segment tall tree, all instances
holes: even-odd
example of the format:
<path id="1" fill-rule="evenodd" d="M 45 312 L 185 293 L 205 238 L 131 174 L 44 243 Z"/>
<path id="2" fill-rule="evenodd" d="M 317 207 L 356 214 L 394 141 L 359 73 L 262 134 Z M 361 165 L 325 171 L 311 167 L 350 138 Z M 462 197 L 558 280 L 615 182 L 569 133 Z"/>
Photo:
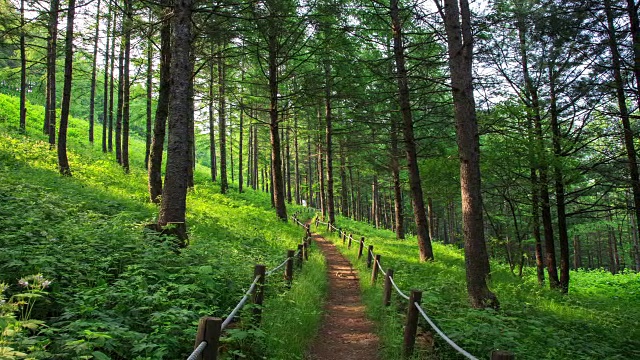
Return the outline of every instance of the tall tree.
<path id="1" fill-rule="evenodd" d="M 103 95 L 103 103 L 102 120 L 103 124 L 102 133 L 102 150 L 105 154 L 107 151 L 107 137 L 109 96 L 108 92 L 109 84 L 110 73 L 109 68 L 109 58 L 110 46 L 111 26 L 112 10 L 111 1 L 109 0 L 107 4 L 108 9 L 107 18 L 106 35 L 105 39 L 106 47 L 104 55 L 104 72 Z"/>
<path id="2" fill-rule="evenodd" d="M 64 82 L 60 124 L 58 138 L 58 165 L 60 174 L 64 176 L 72 176 L 68 160 L 67 151 L 67 131 L 70 108 L 72 80 L 73 62 L 73 39 L 74 35 L 73 31 L 75 12 L 75 0 L 69 0 L 68 6 L 67 17 L 65 46 Z"/>
<path id="3" fill-rule="evenodd" d="M 20 59 L 21 64 L 20 79 L 20 118 L 19 122 L 21 131 L 26 132 L 26 71 L 26 58 L 25 29 L 25 0 L 21 0 L 20 3 Z"/>
<path id="4" fill-rule="evenodd" d="M 162 24 L 160 30 L 160 62 L 159 66 L 160 72 L 159 92 L 154 123 L 154 128 L 149 159 L 148 176 L 148 187 L 150 196 L 150 200 L 154 203 L 159 203 L 163 189 L 162 182 L 162 161 L 167 119 L 169 114 L 169 105 L 171 82 L 171 58 L 172 54 L 171 43 L 171 17 L 173 13 L 171 8 L 172 0 L 162 0 L 161 5 L 163 10 L 162 17 Z"/>
<path id="5" fill-rule="evenodd" d="M 185 246 L 187 237 L 186 218 L 187 173 L 190 165 L 189 159 L 190 151 L 188 144 L 190 115 L 189 110 L 189 88 L 193 72 L 191 58 L 192 44 L 192 0 L 179 0 L 174 3 L 172 27 L 174 40 L 171 52 L 171 83 L 168 144 L 166 174 L 158 220 L 158 226 L 178 237 L 180 246 Z M 166 229 L 167 225 L 171 224 L 172 228 Z"/>
<path id="6" fill-rule="evenodd" d="M 439 9 L 444 21 L 448 48 L 449 66 L 456 124 L 457 143 L 460 160 L 460 172 L 463 225 L 463 231 L 465 242 L 465 257 L 467 288 L 472 307 L 499 307 L 498 299 L 488 288 L 486 280 L 490 273 L 490 268 L 484 234 L 481 189 L 479 136 L 472 82 L 473 38 L 471 27 L 471 13 L 468 0 L 444 0 L 444 9 Z"/>
<path id="7" fill-rule="evenodd" d="M 57 106 L 56 95 L 56 71 L 57 49 L 57 32 L 59 13 L 59 0 L 51 0 L 49 12 L 49 28 L 47 50 L 47 74 L 46 109 L 44 127 L 44 133 L 49 135 L 49 143 L 51 147 L 55 146 Z"/>
<path id="8" fill-rule="evenodd" d="M 125 11 L 123 20 L 124 38 L 124 54 L 122 86 L 122 94 L 123 98 L 122 109 L 122 126 L 121 159 L 123 168 L 125 173 L 129 173 L 130 168 L 129 159 L 129 143 L 130 121 L 130 73 L 131 47 L 131 33 L 133 17 L 131 0 L 124 0 L 124 11 Z"/>
<path id="9" fill-rule="evenodd" d="M 97 63 L 98 48 L 99 36 L 99 32 L 101 4 L 101 0 L 98 0 L 96 7 L 96 23 L 94 37 L 94 41 L 92 61 L 91 83 L 90 88 L 90 97 L 89 120 L 89 133 L 88 135 L 90 144 L 93 144 L 94 140 L 94 123 L 95 103 L 96 85 Z"/>
<path id="10" fill-rule="evenodd" d="M 404 50 L 402 26 L 399 7 L 398 0 L 391 0 L 391 5 L 390 9 L 391 13 L 393 40 L 393 50 L 396 68 L 396 76 L 398 87 L 398 101 L 403 122 L 403 130 L 405 150 L 409 174 L 409 180 L 416 231 L 419 248 L 420 261 L 433 260 L 434 256 L 428 231 L 428 223 L 425 208 L 424 198 L 418 165 L 416 144 L 413 127 L 414 127 L 410 101 L 408 79 Z"/>

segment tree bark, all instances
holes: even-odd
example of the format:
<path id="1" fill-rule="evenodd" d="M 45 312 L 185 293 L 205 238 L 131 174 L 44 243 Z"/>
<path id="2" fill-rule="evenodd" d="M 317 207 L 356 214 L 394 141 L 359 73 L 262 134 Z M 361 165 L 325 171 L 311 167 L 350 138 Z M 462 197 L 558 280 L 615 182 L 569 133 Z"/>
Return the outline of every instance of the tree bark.
<path id="1" fill-rule="evenodd" d="M 47 111 L 45 115 L 44 133 L 49 135 L 48 139 L 51 148 L 55 145 L 56 133 L 57 102 L 56 99 L 56 71 L 57 49 L 57 32 L 59 13 L 59 0 L 51 0 L 50 4 L 49 23 L 49 32 L 47 52 Z"/>
<path id="2" fill-rule="evenodd" d="M 295 198 L 296 204 L 301 205 L 301 179 L 300 166 L 299 153 L 298 130 L 298 117 L 294 114 L 294 151 L 295 173 Z"/>
<path id="3" fill-rule="evenodd" d="M 57 148 L 58 158 L 58 165 L 60 174 L 64 176 L 72 176 L 68 160 L 66 147 L 67 143 L 67 131 L 70 108 L 72 80 L 73 62 L 73 29 L 75 13 L 75 0 L 69 0 L 68 7 L 66 30 L 65 49 L 64 82 L 62 103 L 61 110 L 61 114 Z"/>
<path id="4" fill-rule="evenodd" d="M 187 179 L 186 175 L 188 171 L 190 151 L 189 146 L 189 89 L 192 74 L 191 49 L 192 36 L 191 31 L 191 12 L 192 0 L 179 0 L 174 3 L 173 22 L 173 43 L 171 59 L 171 83 L 168 144 L 166 174 L 158 220 L 158 226 L 164 228 L 169 224 L 173 225 L 173 229 L 167 229 L 169 233 L 174 234 L 178 237 L 180 246 L 185 246 L 187 237 L 185 218 L 186 209 Z"/>
<path id="5" fill-rule="evenodd" d="M 163 191 L 162 174 L 162 163 L 164 143 L 166 131 L 166 126 L 169 113 L 169 103 L 171 87 L 171 58 L 172 54 L 171 43 L 171 24 L 170 16 L 172 15 L 171 0 L 162 0 L 162 6 L 164 6 L 162 24 L 160 30 L 160 62 L 159 66 L 160 78 L 158 92 L 158 98 L 154 123 L 153 135 L 149 159 L 148 176 L 148 186 L 151 203 L 160 203 L 160 197 Z"/>
<path id="6" fill-rule="evenodd" d="M 455 0 L 444 0 L 444 19 L 448 45 L 449 65 L 456 123 L 456 131 L 460 162 L 460 169 L 463 231 L 465 242 L 465 255 L 467 286 L 468 293 L 473 307 L 498 307 L 499 303 L 496 296 L 487 288 L 486 279 L 490 274 L 490 269 L 484 234 L 482 207 L 480 166 L 479 157 L 479 134 L 473 95 L 472 74 L 473 42 L 469 4 L 467 0 Z"/>
<path id="7" fill-rule="evenodd" d="M 112 36 L 111 40 L 110 67 L 109 74 L 110 72 L 109 81 L 109 106 L 108 135 L 108 152 L 113 152 L 114 115 L 114 82 L 115 60 L 115 48 L 117 24 L 117 14 L 112 11 L 113 17 Z"/>
<path id="8" fill-rule="evenodd" d="M 340 170 L 341 192 L 341 212 L 342 216 L 349 217 L 348 200 L 348 189 L 346 175 L 346 159 L 343 142 L 341 140 L 340 145 Z"/>
<path id="9" fill-rule="evenodd" d="M 638 15 L 638 7 L 635 3 L 635 0 L 627 0 L 627 11 L 630 22 L 630 32 L 634 59 L 633 64 L 633 71 L 636 83 L 636 103 L 639 110 L 640 108 L 640 23 Z"/>
<path id="10" fill-rule="evenodd" d="M 333 163 L 332 144 L 333 127 L 332 120 L 332 108 L 331 99 L 332 85 L 331 66 L 329 62 L 325 61 L 324 67 L 325 85 L 325 109 L 326 131 L 326 137 L 325 152 L 327 177 L 326 181 L 327 185 L 326 200 L 327 204 L 328 221 L 333 224 L 335 223 L 334 191 Z"/>
<path id="11" fill-rule="evenodd" d="M 110 49 L 110 45 L 109 41 L 111 36 L 111 22 L 112 12 L 111 1 L 109 0 L 107 4 L 108 9 L 107 18 L 106 37 L 105 39 L 106 47 L 104 55 L 104 72 L 103 95 L 102 128 L 102 149 L 103 153 L 107 153 L 107 139 L 108 117 L 109 96 L 108 94 L 110 74 L 109 69 L 109 63 L 110 59 L 109 55 Z"/>
<path id="12" fill-rule="evenodd" d="M 125 12 L 123 21 L 124 29 L 124 53 L 123 76 L 122 93 L 123 97 L 122 118 L 122 126 L 121 155 L 122 165 L 125 173 L 128 174 L 130 169 L 129 158 L 129 141 L 130 119 L 130 73 L 131 31 L 133 18 L 131 0 L 124 0 Z"/>
<path id="13" fill-rule="evenodd" d="M 282 169 L 281 165 L 282 161 L 280 152 L 281 148 L 279 131 L 278 100 L 278 47 L 277 36 L 272 28 L 268 36 L 268 70 L 270 101 L 270 107 L 269 111 L 270 119 L 269 127 L 270 131 L 271 153 L 271 173 L 273 198 L 277 217 L 282 221 L 287 222 L 287 214 L 284 196 L 284 185 Z"/>
<path id="14" fill-rule="evenodd" d="M 243 129 L 243 120 L 244 120 L 243 116 L 244 112 L 243 107 L 243 100 L 241 97 L 240 102 L 239 128 L 239 140 L 238 163 L 238 192 L 241 193 L 243 192 L 243 134 L 244 130 Z M 244 74 L 243 72 L 242 77 L 244 81 Z"/>
<path id="15" fill-rule="evenodd" d="M 414 126 L 410 104 L 408 78 L 405 61 L 402 30 L 398 5 L 398 0 L 391 0 L 391 13 L 393 37 L 393 47 L 396 66 L 396 74 L 399 92 L 398 97 L 401 113 L 404 125 L 403 130 L 407 162 L 409 174 L 409 180 L 419 251 L 420 261 L 433 260 L 434 256 L 431 243 L 428 232 L 427 218 L 424 203 L 424 199 L 418 165 L 417 153 L 413 127 Z"/>
<path id="16" fill-rule="evenodd" d="M 561 138 L 561 134 L 558 119 L 558 114 L 555 83 L 556 79 L 553 64 L 549 64 L 549 71 L 550 103 L 550 114 L 552 133 L 552 141 L 555 158 L 554 165 L 554 175 L 556 198 L 557 222 L 560 250 L 560 288 L 563 293 L 568 294 L 570 274 L 569 249 L 569 243 L 567 226 L 565 196 L 564 182 L 562 169 L 559 161 L 562 157 Z"/>
<path id="17" fill-rule="evenodd" d="M 151 39 L 154 30 L 150 30 L 148 35 L 147 46 L 146 92 L 146 121 L 145 154 L 145 169 L 148 169 L 149 163 L 149 155 L 151 150 L 152 128 L 152 108 L 153 64 L 153 43 Z M 150 10 L 148 23 L 152 23 L 151 12 Z"/>
<path id="18" fill-rule="evenodd" d="M 217 59 L 218 69 L 218 127 L 219 135 L 218 137 L 220 149 L 220 160 L 219 164 L 220 172 L 220 188 L 221 194 L 226 194 L 228 187 L 226 153 L 226 122 L 225 111 L 226 107 L 225 88 L 225 62 L 223 56 L 224 56 L 222 43 L 219 46 Z"/>
<path id="19" fill-rule="evenodd" d="M 619 54 L 612 10 L 610 0 L 605 0 L 604 2 L 607 21 L 607 27 L 613 74 L 614 76 L 614 83 L 618 104 L 619 116 L 622 124 L 624 140 L 629 170 L 630 181 L 633 197 L 636 224 L 640 224 L 640 178 L 634 141 L 634 134 L 630 123 L 629 114 L 624 91 L 624 82 L 621 71 L 621 62 Z"/>
<path id="20" fill-rule="evenodd" d="M 25 15 L 24 17 L 25 8 L 24 4 L 25 0 L 20 0 L 20 37 L 19 41 L 20 51 L 20 61 L 21 65 L 20 78 L 20 110 L 19 125 L 20 129 L 23 133 L 26 132 L 26 86 L 26 58 L 25 29 Z"/>
<path id="21" fill-rule="evenodd" d="M 210 157 L 211 166 L 210 167 L 210 173 L 212 182 L 217 181 L 217 161 L 216 154 L 215 131 L 215 126 L 214 109 L 213 105 L 214 101 L 214 68 L 213 61 L 209 61 L 209 106 L 208 110 L 209 120 L 209 135 Z M 212 56 L 215 52 L 213 43 L 212 42 L 211 51 Z"/>
<path id="22" fill-rule="evenodd" d="M 292 198 L 291 174 L 291 163 L 290 140 L 290 133 L 289 120 L 287 117 L 287 124 L 285 128 L 286 142 L 286 147 L 285 151 L 286 157 L 285 156 L 286 170 L 286 174 L 287 192 L 286 190 L 287 196 L 287 201 L 290 205 L 293 199 Z"/>
<path id="23" fill-rule="evenodd" d="M 88 135 L 90 144 L 93 144 L 94 140 L 94 124 L 95 102 L 96 84 L 97 62 L 97 56 L 99 33 L 101 2 L 101 0 L 98 0 L 96 8 L 96 27 L 94 35 L 94 43 L 92 61 L 92 67 L 90 91 L 90 98 L 89 121 L 89 133 Z"/>
<path id="24" fill-rule="evenodd" d="M 396 239 L 405 239 L 404 228 L 404 218 L 402 202 L 402 191 L 400 177 L 400 168 L 399 161 L 400 153 L 398 147 L 398 122 L 392 113 L 390 137 L 391 153 L 391 169 L 393 181 L 394 199 L 394 210 L 395 218 L 394 216 Z"/>
<path id="25" fill-rule="evenodd" d="M 580 242 L 579 235 L 574 235 L 573 241 L 574 253 L 574 269 L 577 270 L 581 268 L 582 267 L 581 250 L 581 246 Z"/>
<path id="26" fill-rule="evenodd" d="M 122 128 L 124 88 L 123 89 L 124 81 L 124 63 L 125 41 L 122 39 L 120 46 L 120 52 L 118 58 L 118 98 L 116 108 L 115 140 L 115 148 L 116 160 L 118 164 L 122 165 Z M 126 15 L 123 15 L 121 27 L 123 33 L 125 27 L 125 19 Z"/>

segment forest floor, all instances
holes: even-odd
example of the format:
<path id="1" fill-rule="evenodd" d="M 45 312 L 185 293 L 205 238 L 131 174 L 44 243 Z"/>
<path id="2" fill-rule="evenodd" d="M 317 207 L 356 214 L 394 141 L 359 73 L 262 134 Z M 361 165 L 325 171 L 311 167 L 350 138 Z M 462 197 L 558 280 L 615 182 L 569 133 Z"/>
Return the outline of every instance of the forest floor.
<path id="1" fill-rule="evenodd" d="M 359 279 L 350 262 L 336 248 L 330 241 L 317 234 L 313 234 L 313 239 L 316 243 L 326 258 L 328 277 L 328 290 L 325 311 L 319 331 L 307 354 L 306 359 L 311 360 L 338 359 L 366 360 L 378 359 L 378 350 L 379 340 L 375 332 L 375 325 L 365 316 L 365 307 L 361 301 Z"/>

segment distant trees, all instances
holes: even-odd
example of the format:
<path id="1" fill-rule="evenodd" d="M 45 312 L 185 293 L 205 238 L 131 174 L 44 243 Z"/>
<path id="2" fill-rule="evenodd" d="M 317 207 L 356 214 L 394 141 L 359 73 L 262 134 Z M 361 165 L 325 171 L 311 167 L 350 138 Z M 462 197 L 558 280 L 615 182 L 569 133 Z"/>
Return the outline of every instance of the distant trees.
<path id="1" fill-rule="evenodd" d="M 71 174 L 65 147 L 76 135 L 66 132 L 69 115 L 86 116 L 90 124 L 83 140 L 101 141 L 102 150 L 121 164 L 124 173 L 147 169 L 149 200 L 162 206 L 158 225 L 183 224 L 187 193 L 179 176 L 187 177 L 186 189 L 194 185 L 196 163 L 210 167 L 208 177 L 223 192 L 265 191 L 270 194 L 276 217 L 287 220 L 287 203 L 303 203 L 320 208 L 327 221 L 340 224 L 345 216 L 395 231 L 397 239 L 417 236 L 419 259 L 438 261 L 431 248 L 432 240 L 465 248 L 470 298 L 474 307 L 498 305 L 485 281 L 490 272 L 488 257 L 508 263 L 515 275 L 525 276 L 528 265 L 536 268 L 538 280 L 564 292 L 570 291 L 570 267 L 607 267 L 612 273 L 640 267 L 640 187 L 633 120 L 639 108 L 640 47 L 636 4 L 633 0 L 597 2 L 538 0 L 493 2 L 490 7 L 474 9 L 466 0 L 437 2 L 435 13 L 409 0 L 353 4 L 330 0 L 305 4 L 292 0 L 263 0 L 244 6 L 228 2 L 176 1 L 142 2 L 102 0 L 75 4 L 55 0 L 3 2 L 0 8 L 0 90 L 22 98 L 16 125 L 28 134 L 33 125 L 24 114 L 29 102 L 45 105 L 42 131 L 51 145 L 57 145 L 61 173 Z M 183 22 L 177 30 L 178 19 L 191 19 L 189 44 L 170 40 L 172 35 L 187 36 Z M 129 136 L 145 137 L 145 155 L 129 148 Z M 58 23 L 65 22 L 64 53 L 58 47 Z M 180 225 L 177 235 L 186 238 L 186 226 Z M 68 23 L 76 20 L 76 35 Z M 167 141 L 167 164 L 162 163 Z"/>

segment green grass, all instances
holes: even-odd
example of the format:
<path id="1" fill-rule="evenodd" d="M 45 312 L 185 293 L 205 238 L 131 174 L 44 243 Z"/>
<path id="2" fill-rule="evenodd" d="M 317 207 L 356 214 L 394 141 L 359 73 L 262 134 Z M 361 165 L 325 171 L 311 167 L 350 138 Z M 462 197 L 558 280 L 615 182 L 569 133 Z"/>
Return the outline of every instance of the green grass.
<path id="1" fill-rule="evenodd" d="M 51 150 L 41 132 L 43 113 L 41 107 L 29 105 L 26 134 L 19 133 L 17 126 L 17 99 L 0 94 L 0 281 L 9 284 L 8 296 L 19 293 L 18 278 L 38 273 L 53 281 L 44 298 L 38 299 L 31 317 L 47 321 L 35 331 L 21 329 L 21 335 L 0 336 L 0 348 L 8 343 L 37 359 L 183 359 L 191 352 L 199 316 L 224 316 L 232 309 L 251 283 L 254 264 L 261 263 L 272 269 L 285 258 L 286 250 L 294 248 L 302 240 L 303 230 L 293 224 L 280 222 L 271 208 L 268 195 L 250 189 L 240 195 L 233 184 L 229 195 L 221 195 L 217 184 L 208 181 L 209 169 L 199 166 L 196 170 L 196 186 L 189 192 L 187 221 L 191 245 L 177 254 L 169 242 L 156 234 L 146 231 L 144 225 L 155 221 L 158 209 L 147 201 L 146 173 L 143 160 L 144 143 L 136 138 L 131 139 L 131 173 L 126 176 L 115 162 L 113 154 L 102 154 L 99 142 L 90 146 L 86 139 L 88 124 L 83 120 L 70 118 L 69 141 L 69 156 L 73 177 L 61 177 L 57 171 L 55 150 Z M 291 311 L 293 315 L 285 317 L 287 330 L 310 337 L 320 317 L 317 311 L 324 295 L 324 283 L 312 269 L 319 271 L 324 276 L 322 259 L 315 255 L 289 291 L 284 288 L 281 280 L 272 281 L 266 304 L 261 350 L 267 358 L 301 358 L 306 342 L 300 339 L 287 343 L 279 343 L 285 338 L 269 311 L 275 314 Z M 7 319 L 0 316 L 0 327 L 5 328 Z M 288 212 L 299 210 L 297 206 L 288 206 Z"/>
<path id="2" fill-rule="evenodd" d="M 604 271 L 572 271 L 569 295 L 564 295 L 538 286 L 534 269 L 528 269 L 522 280 L 510 273 L 508 266 L 493 262 L 490 287 L 497 295 L 502 306 L 499 311 L 470 309 L 468 303 L 466 291 L 463 254 L 461 249 L 433 242 L 436 261 L 424 263 L 418 262 L 418 250 L 415 238 L 399 241 L 391 231 L 373 229 L 368 225 L 340 218 L 337 225 L 354 235 L 366 237 L 366 244 L 374 245 L 374 253 L 380 254 L 383 268 L 394 268 L 397 285 L 407 293 L 410 289 L 423 290 L 423 306 L 426 312 L 446 334 L 458 344 L 479 358 L 487 358 L 493 349 L 509 350 L 515 353 L 517 359 L 629 359 L 640 358 L 640 331 L 637 326 L 640 319 L 640 275 L 636 273 L 613 275 Z M 357 242 L 349 251 L 335 233 L 331 237 L 342 252 L 347 255 L 361 273 L 362 296 L 370 315 L 379 326 L 383 359 L 397 359 L 401 352 L 402 326 L 406 310 L 406 301 L 395 295 L 391 307 L 381 307 L 382 277 L 376 286 L 370 286 L 370 271 L 363 260 L 357 261 Z M 421 332 L 430 331 L 436 339 L 434 349 L 419 346 L 415 357 L 422 359 L 457 359 L 461 358 L 421 320 Z M 326 228 L 320 227 L 320 231 L 326 234 Z"/>

